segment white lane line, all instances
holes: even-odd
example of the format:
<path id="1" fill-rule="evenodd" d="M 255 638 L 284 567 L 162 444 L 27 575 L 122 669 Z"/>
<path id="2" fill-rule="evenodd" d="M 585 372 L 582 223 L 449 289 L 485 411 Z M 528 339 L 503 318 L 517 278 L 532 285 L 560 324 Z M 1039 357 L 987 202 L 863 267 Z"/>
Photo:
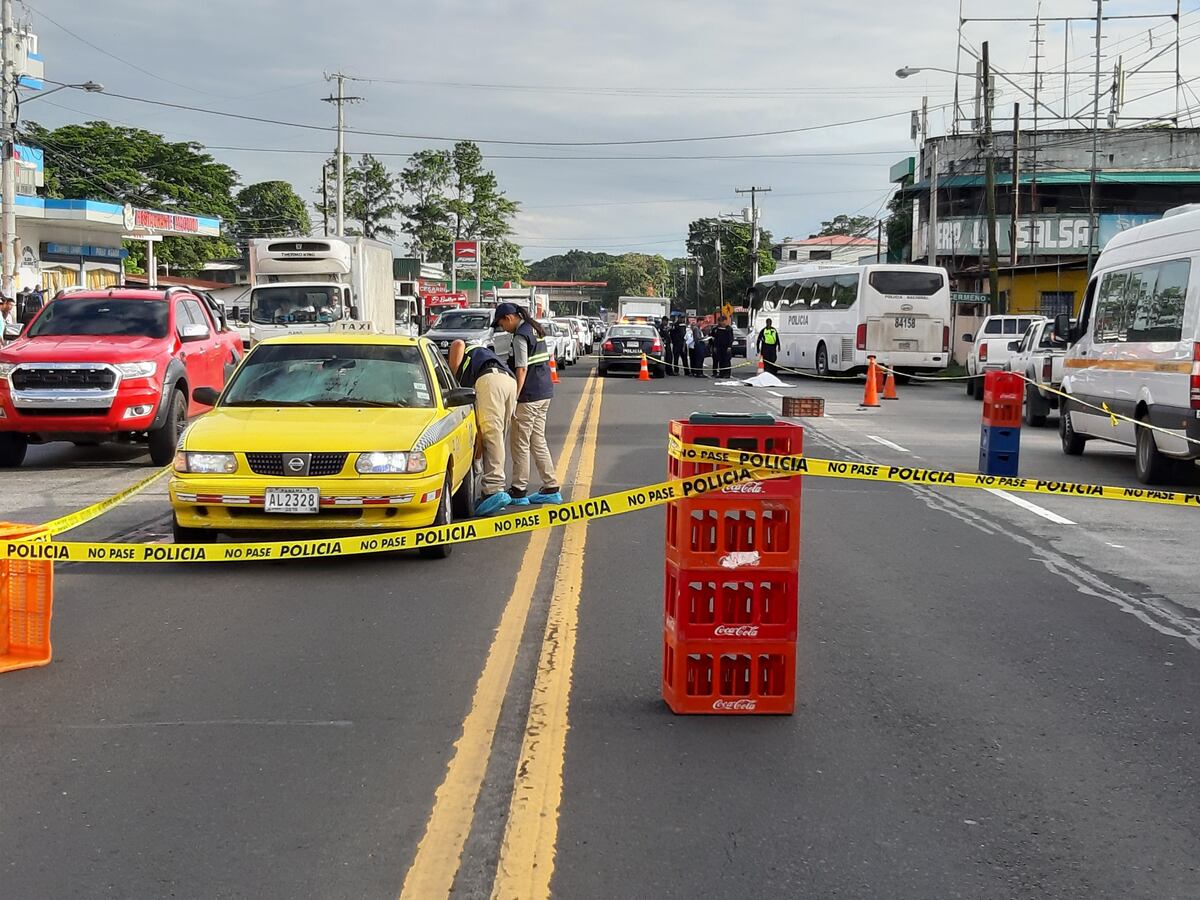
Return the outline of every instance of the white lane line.
<path id="1" fill-rule="evenodd" d="M 910 453 L 911 451 L 889 440 L 879 437 L 873 435 L 867 434 L 866 437 L 879 444 L 899 452 Z"/>
<path id="2" fill-rule="evenodd" d="M 1011 494 L 1001 489 L 985 488 L 987 492 L 1004 499 L 1053 523 L 1063 525 L 1073 525 L 1077 523 L 1016 495 Z"/>

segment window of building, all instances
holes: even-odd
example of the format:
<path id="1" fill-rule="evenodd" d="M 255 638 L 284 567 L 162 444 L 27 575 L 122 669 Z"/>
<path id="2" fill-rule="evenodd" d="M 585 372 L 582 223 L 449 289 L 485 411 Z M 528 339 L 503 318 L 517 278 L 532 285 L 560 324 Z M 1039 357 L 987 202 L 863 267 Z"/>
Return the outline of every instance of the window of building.
<path id="1" fill-rule="evenodd" d="M 1041 291 L 1039 297 L 1039 313 L 1051 319 L 1060 314 L 1072 314 L 1074 307 L 1075 295 L 1073 291 Z"/>
<path id="2" fill-rule="evenodd" d="M 798 251 L 794 249 L 789 251 L 789 257 L 788 257 L 790 261 L 798 261 Z"/>
<path id="3" fill-rule="evenodd" d="M 808 260 L 832 260 L 832 250 L 811 250 L 808 254 Z"/>

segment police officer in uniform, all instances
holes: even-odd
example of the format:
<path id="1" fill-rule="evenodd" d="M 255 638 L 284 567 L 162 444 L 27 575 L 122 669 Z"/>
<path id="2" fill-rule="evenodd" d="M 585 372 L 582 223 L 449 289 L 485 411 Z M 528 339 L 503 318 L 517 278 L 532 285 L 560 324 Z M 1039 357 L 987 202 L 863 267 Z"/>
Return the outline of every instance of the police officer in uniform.
<path id="1" fill-rule="evenodd" d="M 717 323 L 710 332 L 713 350 L 713 356 L 714 378 L 731 378 L 731 370 L 732 352 L 735 335 L 733 330 L 725 316 L 720 316 Z"/>
<path id="2" fill-rule="evenodd" d="M 553 387 L 548 363 L 550 358 L 543 329 L 525 307 L 510 303 L 499 303 L 495 310 L 493 327 L 501 328 L 512 336 L 509 367 L 515 373 L 517 389 L 516 409 L 510 434 L 509 450 L 512 458 L 512 483 L 509 492 L 513 505 L 527 505 L 531 503 L 563 503 L 553 459 L 545 437 L 546 418 L 553 393 Z M 532 463 L 541 479 L 541 489 L 532 494 L 526 493 Z"/>
<path id="3" fill-rule="evenodd" d="M 760 332 L 757 338 L 757 351 L 764 363 L 764 368 L 767 373 L 777 374 L 777 366 L 776 362 L 779 344 L 779 334 L 773 326 L 772 321 L 769 317 L 764 327 Z"/>
<path id="4" fill-rule="evenodd" d="M 512 504 L 512 498 L 505 489 L 506 483 L 505 465 L 508 431 L 516 411 L 517 397 L 516 379 L 509 367 L 490 349 L 480 346 L 467 346 L 462 340 L 454 340 L 448 351 L 449 364 L 461 386 L 475 389 L 475 413 L 477 428 L 476 458 L 482 459 L 481 498 L 474 509 L 478 515 L 488 515 Z"/>
<path id="5" fill-rule="evenodd" d="M 686 341 L 687 326 L 683 317 L 679 317 L 673 323 L 670 330 L 670 341 L 672 366 L 671 367 L 672 374 L 690 374 L 690 361 Z"/>
<path id="6" fill-rule="evenodd" d="M 671 341 L 671 332 L 672 328 L 669 316 L 663 316 L 657 328 L 663 348 L 664 373 L 673 375 L 676 374 L 674 357 L 674 353 Z"/>

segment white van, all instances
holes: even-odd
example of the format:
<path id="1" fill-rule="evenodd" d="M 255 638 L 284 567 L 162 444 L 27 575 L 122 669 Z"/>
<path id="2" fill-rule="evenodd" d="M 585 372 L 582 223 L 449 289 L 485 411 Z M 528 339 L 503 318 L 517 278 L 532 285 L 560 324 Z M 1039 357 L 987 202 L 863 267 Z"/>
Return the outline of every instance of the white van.
<path id="1" fill-rule="evenodd" d="M 1077 326 L 1071 327 L 1067 315 L 1058 316 L 1055 333 L 1067 336 L 1070 346 L 1064 364 L 1063 390 L 1072 398 L 1103 408 L 1092 409 L 1068 401 L 1059 422 L 1063 451 L 1071 456 L 1082 453 L 1086 440 L 1101 439 L 1136 447 L 1135 464 L 1138 480 L 1149 485 L 1186 474 L 1200 455 L 1200 444 L 1187 440 L 1200 438 L 1200 211 L 1194 208 L 1169 211 L 1161 220 L 1135 227 L 1115 236 L 1101 253 L 1087 289 Z M 1166 430 L 1157 432 L 1108 415 L 1104 408 Z"/>

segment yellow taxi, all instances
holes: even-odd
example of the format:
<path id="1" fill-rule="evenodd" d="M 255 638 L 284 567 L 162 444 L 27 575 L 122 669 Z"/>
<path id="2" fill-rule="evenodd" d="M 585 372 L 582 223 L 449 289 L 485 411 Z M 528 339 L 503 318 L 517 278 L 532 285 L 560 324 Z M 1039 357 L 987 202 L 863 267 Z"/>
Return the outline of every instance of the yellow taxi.
<path id="1" fill-rule="evenodd" d="M 473 468 L 475 436 L 474 391 L 459 387 L 444 360 L 428 339 L 388 335 L 335 333 L 315 335 L 291 335 L 260 342 L 246 357 L 220 394 L 209 388 L 197 388 L 195 400 L 214 407 L 183 434 L 169 487 L 176 543 L 214 541 L 219 532 L 254 530 L 395 530 L 448 524 L 473 514 L 476 489 Z M 449 544 L 424 549 L 427 556 L 447 556 Z"/>

